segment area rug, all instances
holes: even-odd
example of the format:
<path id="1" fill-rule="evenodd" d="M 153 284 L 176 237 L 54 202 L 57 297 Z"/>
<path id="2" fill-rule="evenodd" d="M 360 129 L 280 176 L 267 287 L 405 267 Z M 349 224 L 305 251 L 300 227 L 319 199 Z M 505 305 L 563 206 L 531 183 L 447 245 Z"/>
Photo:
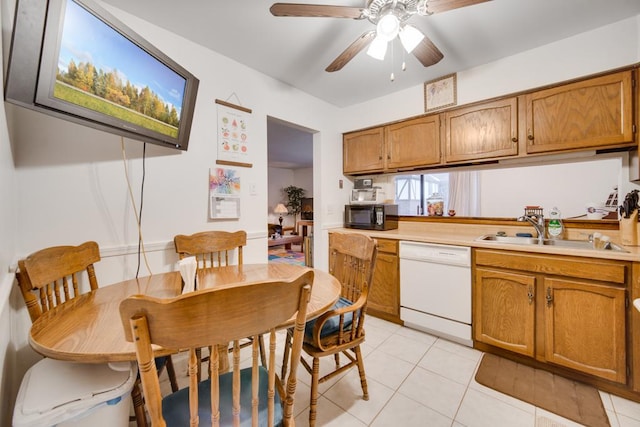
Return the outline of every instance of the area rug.
<path id="1" fill-rule="evenodd" d="M 498 391 L 534 405 L 581 424 L 593 427 L 610 427 L 609 421 L 600 396 L 596 388 L 577 381 L 570 380 L 543 370 L 537 369 L 490 354 L 484 354 L 475 378 L 477 382 Z"/>
<path id="2" fill-rule="evenodd" d="M 282 249 L 269 249 L 268 255 L 268 259 L 270 263 L 282 263 L 298 265 L 305 266 L 305 260 L 304 253 L 290 250 Z"/>

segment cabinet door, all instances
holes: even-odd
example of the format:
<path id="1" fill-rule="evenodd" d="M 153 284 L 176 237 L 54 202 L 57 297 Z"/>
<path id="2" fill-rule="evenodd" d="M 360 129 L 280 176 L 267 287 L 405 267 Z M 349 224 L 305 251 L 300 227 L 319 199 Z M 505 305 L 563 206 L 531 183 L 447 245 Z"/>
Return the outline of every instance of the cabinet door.
<path id="1" fill-rule="evenodd" d="M 535 316 L 535 276 L 526 274 L 480 268 L 475 269 L 473 320 L 474 338 L 478 341 L 525 355 L 534 357 L 535 330 L 534 326 Z"/>
<path id="2" fill-rule="evenodd" d="M 547 361 L 620 383 L 626 383 L 625 308 L 625 288 L 590 283 L 575 279 L 545 278 L 544 289 L 546 302 L 545 317 L 545 357 Z"/>
<path id="3" fill-rule="evenodd" d="M 446 130 L 445 143 L 445 162 L 447 163 L 501 157 L 514 156 L 518 154 L 518 103 L 516 97 L 470 107 L 458 109 L 445 113 L 445 126 Z"/>
<path id="4" fill-rule="evenodd" d="M 527 153 L 536 153 L 574 149 L 580 149 L 633 143 L 632 86 L 631 71 L 626 71 L 526 94 Z"/>
<path id="5" fill-rule="evenodd" d="M 432 115 L 416 119 L 405 121 L 391 125 L 385 126 L 385 135 L 387 147 L 387 169 L 411 168 L 411 167 L 432 165 L 440 163 L 440 115 Z"/>
<path id="6" fill-rule="evenodd" d="M 385 166 L 384 151 L 384 127 L 370 129 L 351 133 L 343 135 L 343 173 L 348 174 L 378 172 L 383 170 Z"/>
<path id="7" fill-rule="evenodd" d="M 368 299 L 367 311 L 371 314 L 392 321 L 399 322 L 400 299 L 399 278 L 399 262 L 397 254 L 397 241 L 391 240 L 385 240 L 377 239 L 378 243 L 379 251 L 377 256 L 372 285 Z"/>

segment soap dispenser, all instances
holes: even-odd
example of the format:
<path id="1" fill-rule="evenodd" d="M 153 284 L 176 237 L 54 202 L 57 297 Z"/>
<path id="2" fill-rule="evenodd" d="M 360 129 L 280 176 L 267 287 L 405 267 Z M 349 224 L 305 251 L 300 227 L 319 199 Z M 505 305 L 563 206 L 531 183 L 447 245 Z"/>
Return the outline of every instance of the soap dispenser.
<path id="1" fill-rule="evenodd" d="M 563 228 L 562 220 L 561 218 L 561 214 L 558 208 L 554 207 L 549 214 L 549 218 L 550 216 L 548 227 L 547 226 L 549 238 L 554 239 L 558 239 L 562 238 Z"/>

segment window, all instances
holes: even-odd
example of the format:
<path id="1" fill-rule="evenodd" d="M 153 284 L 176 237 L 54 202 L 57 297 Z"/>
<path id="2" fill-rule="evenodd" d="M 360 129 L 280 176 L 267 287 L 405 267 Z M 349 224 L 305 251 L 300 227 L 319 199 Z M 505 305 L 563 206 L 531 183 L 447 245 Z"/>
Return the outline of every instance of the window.
<path id="1" fill-rule="evenodd" d="M 450 173 L 436 173 L 432 174 L 406 175 L 400 175 L 395 177 L 395 200 L 398 205 L 398 215 L 421 215 L 425 213 L 426 205 L 426 200 L 434 193 L 439 193 L 443 197 L 445 206 L 449 206 L 448 200 L 449 196 L 449 177 Z"/>

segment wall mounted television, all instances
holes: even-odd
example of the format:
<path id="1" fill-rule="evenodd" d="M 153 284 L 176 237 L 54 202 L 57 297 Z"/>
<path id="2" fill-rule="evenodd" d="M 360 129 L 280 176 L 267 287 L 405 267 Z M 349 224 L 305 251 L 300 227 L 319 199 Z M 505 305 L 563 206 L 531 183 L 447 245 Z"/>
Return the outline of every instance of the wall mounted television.
<path id="1" fill-rule="evenodd" d="M 199 80 L 189 72 L 91 0 L 17 0 L 9 61 L 5 83 L 5 100 L 18 105 L 125 137 L 187 151 Z"/>

